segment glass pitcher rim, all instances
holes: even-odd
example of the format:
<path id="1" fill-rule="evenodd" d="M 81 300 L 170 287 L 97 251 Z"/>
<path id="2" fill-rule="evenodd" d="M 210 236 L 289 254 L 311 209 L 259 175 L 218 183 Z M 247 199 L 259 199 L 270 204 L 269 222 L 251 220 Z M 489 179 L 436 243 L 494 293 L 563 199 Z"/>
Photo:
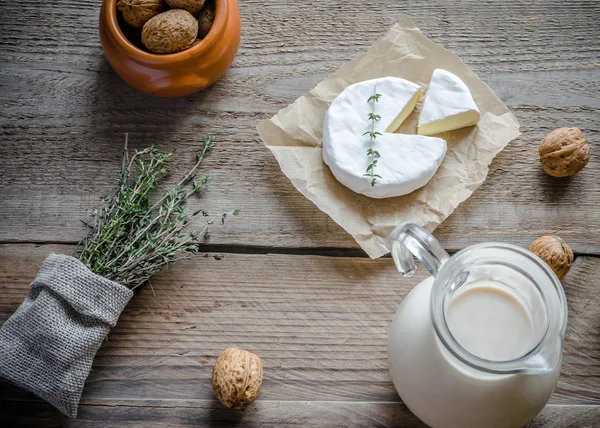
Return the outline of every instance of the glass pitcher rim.
<path id="1" fill-rule="evenodd" d="M 559 340 L 561 349 L 567 323 L 568 313 L 565 294 L 561 282 L 549 266 L 538 256 L 524 248 L 513 244 L 500 242 L 485 242 L 469 246 L 451 255 L 448 261 L 442 265 L 438 275 L 434 279 L 430 299 L 430 314 L 432 323 L 437 336 L 447 350 L 460 361 L 475 369 L 494 374 L 514 374 L 518 373 L 548 371 L 554 367 L 530 366 L 525 364 L 535 356 L 541 353 L 545 346 L 550 346 L 552 342 Z M 549 320 L 543 335 L 535 346 L 522 356 L 511 360 L 499 361 L 486 359 L 473 354 L 465 349 L 453 336 L 447 324 L 443 311 L 443 303 L 436 300 L 439 296 L 439 288 L 447 286 L 440 278 L 465 254 L 481 248 L 491 249 L 496 248 L 512 251 L 534 263 L 545 273 L 558 297 L 561 313 L 549 315 Z M 537 281 L 532 280 L 539 291 L 545 304 L 549 306 L 545 290 L 541 289 Z M 551 321 L 553 316 L 560 316 L 558 328 L 551 328 Z M 520 269 L 507 262 L 511 268 L 519 271 Z M 436 309 L 441 313 L 441 321 Z M 550 337 L 552 334 L 559 337 Z"/>

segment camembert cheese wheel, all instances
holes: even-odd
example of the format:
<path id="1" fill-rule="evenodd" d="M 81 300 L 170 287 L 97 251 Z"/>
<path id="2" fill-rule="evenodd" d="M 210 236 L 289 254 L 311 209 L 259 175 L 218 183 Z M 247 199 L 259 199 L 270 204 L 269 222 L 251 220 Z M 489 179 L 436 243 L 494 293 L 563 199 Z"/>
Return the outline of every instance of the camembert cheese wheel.
<path id="1" fill-rule="evenodd" d="M 405 195 L 425 185 L 434 176 L 446 153 L 446 143 L 443 139 L 418 135 L 393 134 L 414 108 L 421 95 L 421 87 L 402 78 L 386 77 L 360 82 L 349 86 L 332 102 L 325 117 L 323 137 L 323 159 L 339 182 L 355 192 L 374 198 L 385 198 Z M 367 168 L 371 161 L 367 154 L 370 144 L 370 136 L 363 134 L 370 132 L 372 124 L 368 117 L 374 107 L 380 119 L 375 122 L 375 131 L 382 133 L 373 140 L 373 149 L 380 154 L 374 173 L 380 176 L 373 187 L 370 177 L 365 176 Z M 368 102 L 369 97 L 375 93 L 381 94 L 377 103 Z"/>
<path id="2" fill-rule="evenodd" d="M 432 135 L 473 125 L 479 121 L 480 113 L 468 88 L 460 78 L 444 69 L 436 69 L 433 73 L 418 121 L 418 134 L 425 135 Z"/>

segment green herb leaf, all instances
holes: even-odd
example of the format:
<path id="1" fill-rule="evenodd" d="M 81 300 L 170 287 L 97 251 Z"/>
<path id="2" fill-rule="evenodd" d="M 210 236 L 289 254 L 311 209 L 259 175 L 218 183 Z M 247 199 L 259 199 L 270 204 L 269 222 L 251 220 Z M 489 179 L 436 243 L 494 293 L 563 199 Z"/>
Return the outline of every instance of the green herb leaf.
<path id="1" fill-rule="evenodd" d="M 206 176 L 198 180 L 194 176 L 202 161 L 214 146 L 213 136 L 204 137 L 201 150 L 197 154 L 197 161 L 194 167 L 186 173 L 177 185 L 167 190 L 157 202 L 150 204 L 151 196 L 168 170 L 167 163 L 172 155 L 159 153 L 152 147 L 136 152 L 130 157 L 127 148 L 127 133 L 121 173 L 118 180 L 118 188 L 115 196 L 103 198 L 104 205 L 93 213 L 93 223 L 87 223 L 88 232 L 76 250 L 75 256 L 95 273 L 134 289 L 171 263 L 190 256 L 181 255 L 186 252 L 197 253 L 200 247 L 200 240 L 206 239 L 211 232 L 210 227 L 215 219 L 205 220 L 203 224 L 189 232 L 185 231 L 191 219 L 199 214 L 206 218 L 209 214 L 201 208 L 190 215 L 184 207 L 190 196 L 200 193 L 212 180 Z M 241 210 L 235 209 L 230 213 L 237 216 Z M 228 213 L 216 217 L 221 217 L 223 224 Z M 192 189 L 186 190 L 186 185 Z"/>
<path id="2" fill-rule="evenodd" d="M 381 97 L 381 94 L 380 94 L 375 93 L 369 97 L 367 102 L 378 102 L 380 97 Z"/>

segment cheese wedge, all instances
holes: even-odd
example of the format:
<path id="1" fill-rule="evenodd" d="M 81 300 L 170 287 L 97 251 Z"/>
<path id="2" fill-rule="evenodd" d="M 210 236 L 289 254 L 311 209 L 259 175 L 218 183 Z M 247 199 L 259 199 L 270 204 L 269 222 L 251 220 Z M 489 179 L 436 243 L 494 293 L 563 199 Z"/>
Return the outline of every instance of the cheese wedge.
<path id="1" fill-rule="evenodd" d="M 411 112 L 420 96 L 420 86 L 399 78 L 387 77 L 357 83 L 348 87 L 333 101 L 326 114 L 323 133 L 323 159 L 339 182 L 355 192 L 374 198 L 384 198 L 405 195 L 425 185 L 434 176 L 446 153 L 446 143 L 443 139 L 416 135 L 392 134 L 388 130 L 396 130 Z M 377 136 L 373 143 L 373 147 L 380 155 L 375 171 L 382 178 L 377 178 L 376 184 L 372 187 L 370 178 L 364 175 L 371 159 L 366 155 L 369 148 L 369 135 L 362 135 L 372 129 L 368 116 L 374 104 L 367 101 L 375 89 L 381 96 L 375 106 L 375 113 L 382 118 L 375 123 L 375 130 L 383 134 Z"/>
<path id="2" fill-rule="evenodd" d="M 418 121 L 418 134 L 425 135 L 432 135 L 473 125 L 479 121 L 480 113 L 467 86 L 455 75 L 443 69 L 436 69 L 433 73 Z"/>

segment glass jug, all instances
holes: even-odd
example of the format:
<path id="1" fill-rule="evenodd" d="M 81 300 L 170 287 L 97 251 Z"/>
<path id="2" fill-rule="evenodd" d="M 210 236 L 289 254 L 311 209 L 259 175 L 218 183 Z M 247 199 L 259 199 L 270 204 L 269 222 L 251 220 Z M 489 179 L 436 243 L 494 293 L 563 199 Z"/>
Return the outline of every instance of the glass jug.
<path id="1" fill-rule="evenodd" d="M 418 284 L 403 300 L 392 323 L 388 340 L 388 357 L 391 376 L 399 395 L 411 411 L 432 428 L 466 428 L 470 427 L 503 428 L 522 427 L 541 411 L 549 399 L 558 380 L 562 356 L 562 347 L 567 321 L 566 299 L 560 281 L 546 263 L 529 251 L 513 245 L 500 243 L 487 243 L 470 246 L 450 257 L 435 238 L 421 227 L 407 223 L 397 227 L 388 238 L 388 246 L 399 272 L 407 277 L 415 272 L 414 256 L 424 264 L 432 276 Z"/>

